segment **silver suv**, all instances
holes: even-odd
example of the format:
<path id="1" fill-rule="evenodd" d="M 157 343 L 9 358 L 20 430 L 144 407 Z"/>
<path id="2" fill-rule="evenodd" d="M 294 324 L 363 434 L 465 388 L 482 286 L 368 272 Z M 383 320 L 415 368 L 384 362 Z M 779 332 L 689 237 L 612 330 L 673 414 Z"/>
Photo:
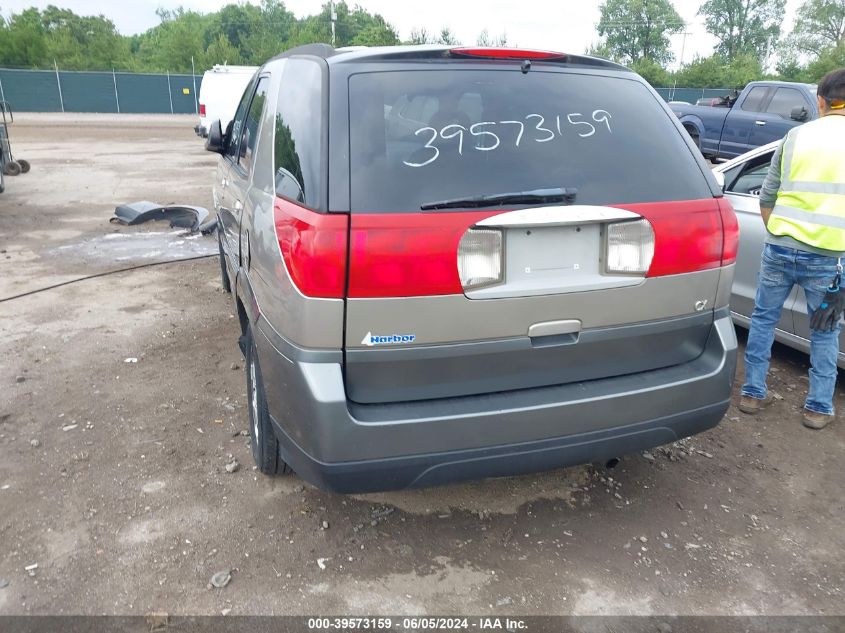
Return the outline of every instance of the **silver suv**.
<path id="1" fill-rule="evenodd" d="M 738 236 L 736 218 L 705 163 L 660 97 L 635 73 L 604 60 L 542 51 L 431 46 L 336 50 L 322 44 L 295 48 L 264 64 L 251 81 L 227 131 L 212 123 L 206 148 L 221 153 L 214 189 L 223 284 L 234 293 L 245 356 L 253 455 L 262 473 L 294 472 L 322 488 L 345 492 L 393 489 L 515 474 L 610 458 L 677 440 L 717 425 L 728 406 L 735 366 L 736 342 L 728 308 Z"/>

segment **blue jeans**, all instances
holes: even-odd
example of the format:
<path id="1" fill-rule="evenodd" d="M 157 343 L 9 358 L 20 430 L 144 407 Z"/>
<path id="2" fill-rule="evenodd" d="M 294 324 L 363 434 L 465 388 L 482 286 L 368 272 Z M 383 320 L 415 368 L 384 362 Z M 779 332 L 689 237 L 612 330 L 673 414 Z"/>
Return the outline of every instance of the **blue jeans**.
<path id="1" fill-rule="evenodd" d="M 837 259 L 777 245 L 765 244 L 762 256 L 755 302 L 745 353 L 745 383 L 740 391 L 742 395 L 763 399 L 767 393 L 766 379 L 775 331 L 784 304 L 796 283 L 804 290 L 809 316 L 819 307 L 826 290 L 837 272 Z M 811 330 L 811 368 L 809 372 L 809 389 L 805 404 L 806 410 L 826 414 L 834 414 L 833 399 L 837 376 L 837 362 L 841 321 L 833 332 L 822 332 Z"/>

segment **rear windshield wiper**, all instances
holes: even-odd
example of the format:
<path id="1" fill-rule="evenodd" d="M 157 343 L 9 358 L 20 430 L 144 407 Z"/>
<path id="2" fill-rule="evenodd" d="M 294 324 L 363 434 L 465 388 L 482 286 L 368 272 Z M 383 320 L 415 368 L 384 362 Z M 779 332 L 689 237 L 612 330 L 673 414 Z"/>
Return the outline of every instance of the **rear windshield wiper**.
<path id="1" fill-rule="evenodd" d="M 577 188 L 550 188 L 485 195 L 451 199 L 426 203 L 420 206 L 420 210 L 432 210 L 462 208 L 477 208 L 493 206 L 500 204 L 522 204 L 553 203 L 572 204 L 575 200 L 577 193 Z"/>

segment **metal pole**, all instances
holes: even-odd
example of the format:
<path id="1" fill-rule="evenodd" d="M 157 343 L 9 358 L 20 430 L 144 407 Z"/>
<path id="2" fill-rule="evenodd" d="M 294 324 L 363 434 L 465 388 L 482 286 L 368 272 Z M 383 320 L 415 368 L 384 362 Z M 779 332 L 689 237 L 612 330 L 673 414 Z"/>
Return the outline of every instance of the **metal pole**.
<path id="1" fill-rule="evenodd" d="M 336 41 L 336 25 L 337 15 L 335 9 L 334 2 L 335 1 L 331 0 L 330 4 L 331 34 L 331 44 L 334 48 Z"/>
<path id="2" fill-rule="evenodd" d="M 114 67 L 113 70 L 113 80 L 115 96 L 117 109 L 117 113 L 120 113 L 119 97 L 117 85 L 116 80 L 116 75 Z"/>
<path id="3" fill-rule="evenodd" d="M 57 85 L 60 102 L 61 110 L 63 114 L 65 111 L 63 102 L 63 98 L 61 86 L 59 73 L 56 61 L 54 58 L 54 65 L 57 82 Z"/>
<path id="4" fill-rule="evenodd" d="M 685 50 L 685 45 L 687 36 L 691 34 L 690 32 L 683 32 L 682 45 L 679 66 L 679 70 L 681 66 L 682 68 L 684 58 Z"/>
<path id="5" fill-rule="evenodd" d="M 682 70 L 685 50 L 685 44 L 687 35 L 690 35 L 691 33 L 685 31 L 683 33 L 681 53 L 679 62 L 678 71 Z M 676 72 L 674 80 L 672 89 L 669 101 L 674 100 L 675 96 L 675 92 L 677 85 L 677 72 Z"/>
<path id="6" fill-rule="evenodd" d="M 0 101 L 5 101 L 5 96 L 3 90 L 2 84 L 2 80 L 0 80 Z"/>
<path id="7" fill-rule="evenodd" d="M 196 76 L 194 62 L 194 58 L 192 55 L 191 59 L 192 65 L 192 74 L 193 86 L 195 102 L 195 114 L 198 114 L 198 98 L 196 84 Z"/>
<path id="8" fill-rule="evenodd" d="M 167 71 L 168 91 L 170 102 L 171 115 L 174 112 L 172 94 L 172 90 L 170 78 L 169 70 Z"/>

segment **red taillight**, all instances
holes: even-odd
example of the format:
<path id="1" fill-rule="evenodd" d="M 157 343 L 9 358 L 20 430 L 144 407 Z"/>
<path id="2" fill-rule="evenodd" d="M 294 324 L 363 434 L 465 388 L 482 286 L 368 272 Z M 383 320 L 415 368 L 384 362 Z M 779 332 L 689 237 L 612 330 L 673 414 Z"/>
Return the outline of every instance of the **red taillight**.
<path id="1" fill-rule="evenodd" d="M 736 215 L 729 201 L 724 198 L 720 198 L 719 204 L 724 235 L 724 240 L 722 262 L 722 267 L 736 262 L 739 243 L 739 227 Z"/>
<path id="2" fill-rule="evenodd" d="M 498 214 L 502 210 L 492 210 L 435 214 L 360 214 L 352 215 L 316 213 L 278 197 L 275 203 L 275 228 L 282 256 L 293 283 L 306 297 L 343 298 L 346 287 L 347 247 L 349 251 L 348 297 L 353 298 L 422 296 L 464 294 L 457 263 L 459 244 L 466 231 L 485 218 Z M 738 225 L 730 204 L 720 198 L 691 201 L 619 205 L 646 218 L 654 231 L 654 254 L 647 276 L 656 277 L 716 268 L 733 263 L 737 257 Z"/>
<path id="3" fill-rule="evenodd" d="M 450 212 L 439 214 L 358 214 L 351 217 L 349 297 L 390 297 L 463 294 L 463 288 L 459 275 L 457 257 L 460 240 L 469 227 L 501 211 Z"/>
<path id="4" fill-rule="evenodd" d="M 205 117 L 206 115 L 206 108 L 205 104 L 200 103 L 199 106 L 199 112 L 200 116 Z"/>
<path id="5" fill-rule="evenodd" d="M 326 214 L 314 212 L 277 197 L 274 207 L 275 229 L 282 256 L 292 281 L 302 294 L 310 297 L 329 298 L 344 298 L 346 276 L 348 216 L 340 214 Z"/>
<path id="6" fill-rule="evenodd" d="M 561 60 L 565 60 L 568 56 L 562 53 L 549 51 L 509 48 L 489 48 L 485 47 L 469 48 L 462 47 L 450 49 L 450 54 L 457 56 L 464 56 L 485 58 L 523 60 L 527 59 L 544 60 L 550 60 L 554 59 Z"/>
<path id="7" fill-rule="evenodd" d="M 655 277 L 692 272 L 721 267 L 726 254 L 723 226 L 725 221 L 719 199 L 705 199 L 692 201 L 639 204 L 619 206 L 639 214 L 648 220 L 652 226 L 655 236 L 654 255 L 646 277 Z"/>

